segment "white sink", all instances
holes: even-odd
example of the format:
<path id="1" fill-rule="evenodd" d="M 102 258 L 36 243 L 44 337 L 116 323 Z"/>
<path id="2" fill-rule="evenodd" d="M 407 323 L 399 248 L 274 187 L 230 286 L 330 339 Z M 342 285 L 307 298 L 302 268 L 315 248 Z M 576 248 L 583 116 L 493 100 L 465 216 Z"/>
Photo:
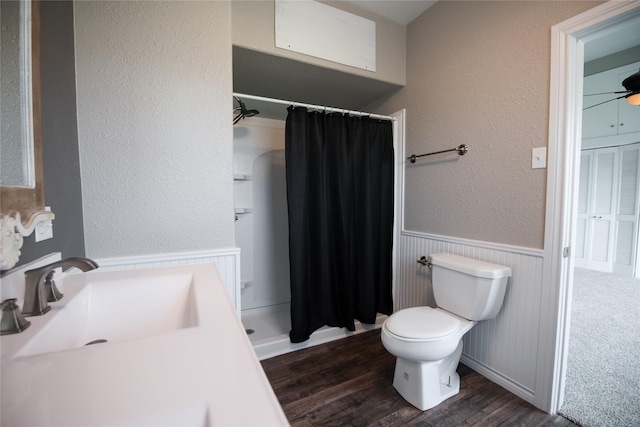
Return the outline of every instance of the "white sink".
<path id="1" fill-rule="evenodd" d="M 68 427 L 108 427 L 210 426 L 289 425 L 254 351 L 214 264 L 204 264 L 115 271 L 95 270 L 79 274 L 63 273 L 55 278 L 64 298 L 51 304 L 51 310 L 46 315 L 30 317 L 31 326 L 22 333 L 2 336 L 0 346 L 0 426 L 7 427 L 58 425 Z M 104 343 L 84 346 L 93 340 L 108 340 Z"/>
<path id="2" fill-rule="evenodd" d="M 142 278 L 113 280 L 97 279 L 76 285 L 82 287 L 67 303 L 62 309 L 56 310 L 55 306 L 47 316 L 52 316 L 49 322 L 19 350 L 16 356 L 21 357 L 68 350 L 85 348 L 86 344 L 103 345 L 116 342 L 139 339 L 170 333 L 197 326 L 198 320 L 192 273 L 146 276 Z M 75 283 L 65 286 L 65 294 L 69 288 L 72 294 Z"/>

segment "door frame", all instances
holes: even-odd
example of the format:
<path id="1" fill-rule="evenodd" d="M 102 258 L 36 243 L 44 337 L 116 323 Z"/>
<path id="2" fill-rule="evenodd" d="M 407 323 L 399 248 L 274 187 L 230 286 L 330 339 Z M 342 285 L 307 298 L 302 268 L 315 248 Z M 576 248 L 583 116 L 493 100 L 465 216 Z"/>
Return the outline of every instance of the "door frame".
<path id="1" fill-rule="evenodd" d="M 584 49 L 584 44 L 614 30 L 616 26 L 629 19 L 640 15 L 640 2 L 610 1 L 552 27 L 551 32 L 551 64 L 548 155 L 543 276 L 541 296 L 545 302 L 540 311 L 540 330 L 538 350 L 538 380 L 536 384 L 535 405 L 551 413 L 556 413 L 562 404 L 564 396 L 573 276 L 573 258 L 570 254 L 571 248 L 575 245 L 577 201 L 577 190 L 581 141 Z"/>
<path id="2" fill-rule="evenodd" d="M 405 156 L 406 115 L 406 110 L 402 109 L 390 115 L 393 119 L 394 145 L 394 212 L 393 238 L 392 261 L 392 291 L 394 306 L 394 311 L 397 310 L 397 289 L 399 281 L 398 275 L 399 255 L 399 248 L 402 231 L 404 228 L 404 178 Z"/>

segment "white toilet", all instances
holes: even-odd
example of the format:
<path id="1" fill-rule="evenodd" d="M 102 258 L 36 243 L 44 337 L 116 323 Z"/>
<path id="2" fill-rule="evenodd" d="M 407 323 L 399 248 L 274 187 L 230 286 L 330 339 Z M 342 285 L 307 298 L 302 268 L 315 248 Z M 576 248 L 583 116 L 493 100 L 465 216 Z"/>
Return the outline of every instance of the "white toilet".
<path id="1" fill-rule="evenodd" d="M 437 308 L 417 307 L 400 310 L 387 318 L 382 327 L 381 336 L 382 342 L 387 351 L 397 357 L 393 385 L 405 400 L 423 411 L 434 407 L 443 401 L 459 393 L 460 379 L 456 371 L 462 352 L 462 338 L 478 321 L 495 318 L 500 311 L 511 272 L 511 268 L 451 254 L 441 253 L 431 255 L 429 259 L 432 275 L 432 285 Z"/>

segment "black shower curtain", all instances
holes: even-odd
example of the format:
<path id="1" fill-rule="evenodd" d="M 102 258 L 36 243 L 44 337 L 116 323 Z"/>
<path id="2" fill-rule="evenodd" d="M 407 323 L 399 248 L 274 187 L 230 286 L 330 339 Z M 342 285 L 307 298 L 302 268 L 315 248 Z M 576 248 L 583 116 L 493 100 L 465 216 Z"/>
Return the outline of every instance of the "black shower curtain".
<path id="1" fill-rule="evenodd" d="M 313 331 L 325 325 L 355 329 L 354 320 L 371 324 L 375 323 L 376 313 L 391 314 L 393 309 L 392 293 L 393 193 L 394 183 L 392 122 L 385 120 L 350 116 L 337 113 L 308 112 L 304 107 L 290 108 L 286 123 L 285 149 L 289 227 L 291 296 L 291 323 L 290 341 L 295 343 L 307 340 Z"/>

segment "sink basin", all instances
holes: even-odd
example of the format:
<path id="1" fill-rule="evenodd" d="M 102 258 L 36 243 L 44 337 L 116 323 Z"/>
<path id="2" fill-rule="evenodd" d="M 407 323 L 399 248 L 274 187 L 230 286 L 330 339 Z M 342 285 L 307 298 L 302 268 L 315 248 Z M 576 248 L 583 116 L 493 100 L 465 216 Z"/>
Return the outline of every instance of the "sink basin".
<path id="1" fill-rule="evenodd" d="M 53 316 L 48 323 L 19 350 L 15 357 L 32 356 L 47 353 L 85 348 L 87 344 L 101 345 L 117 342 L 140 339 L 174 332 L 198 325 L 195 291 L 193 283 L 193 274 L 186 273 L 167 275 L 147 276 L 140 278 L 104 279 L 91 279 L 91 274 L 78 280 L 83 283 L 75 284 L 73 275 L 69 277 L 70 284 L 64 283 L 65 298 L 60 302 L 66 302 L 64 308 L 56 311 L 56 304 L 52 305 L 53 309 L 46 316 Z M 74 284 L 79 290 L 74 294 Z M 68 293 L 70 298 L 66 301 Z"/>
<path id="2" fill-rule="evenodd" d="M 95 270 L 83 273 L 65 272 L 55 277 L 58 287 L 64 294 L 63 300 L 51 304 L 51 310 L 43 316 L 30 317 L 32 325 L 23 333 L 0 336 L 0 426 L 5 427 L 40 426 L 124 427 L 133 426 L 287 426 L 288 422 L 256 356 L 216 266 L 212 262 L 189 265 L 116 270 Z M 85 346 L 96 339 L 107 342 Z M 24 271 L 11 272 L 23 277 Z"/>

